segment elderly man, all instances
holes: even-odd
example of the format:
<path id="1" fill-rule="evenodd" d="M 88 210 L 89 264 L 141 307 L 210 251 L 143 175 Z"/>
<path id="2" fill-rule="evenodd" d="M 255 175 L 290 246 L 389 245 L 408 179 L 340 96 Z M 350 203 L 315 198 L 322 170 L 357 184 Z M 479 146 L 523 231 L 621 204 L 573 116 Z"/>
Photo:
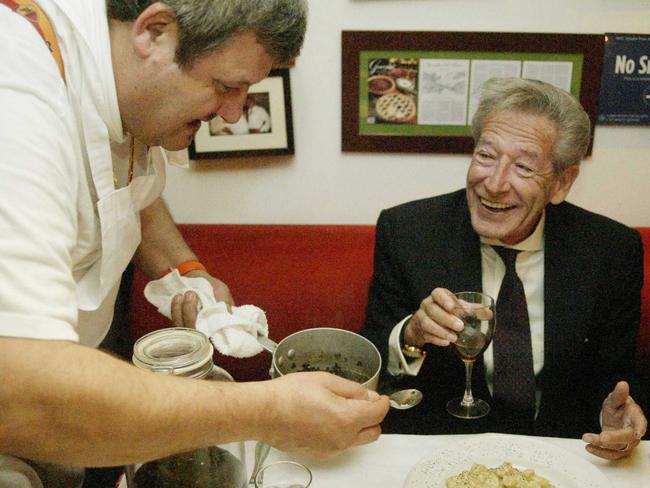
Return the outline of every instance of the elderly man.
<path id="1" fill-rule="evenodd" d="M 167 0 L 163 2 L 124 0 L 37 0 L 0 0 L 0 236 L 0 407 L 0 486 L 79 486 L 80 469 L 57 469 L 53 464 L 79 467 L 130 464 L 233 440 L 260 439 L 280 448 L 325 456 L 378 438 L 380 422 L 388 408 L 387 398 L 366 392 L 360 385 L 322 373 L 299 374 L 261 383 L 215 385 L 199 381 L 146 373 L 95 349 L 108 330 L 121 274 L 133 258 L 152 279 L 175 267 L 188 276 L 203 277 L 212 284 L 216 298 L 233 303 L 227 286 L 207 272 L 179 235 L 161 199 L 167 151 L 186 148 L 201 124 L 218 114 L 230 123 L 239 119 L 248 88 L 266 77 L 273 65 L 286 63 L 298 54 L 303 41 L 307 16 L 305 0 Z M 196 295 L 175 299 L 172 312 L 175 324 L 196 315 Z M 48 462 L 43 477 L 39 481 L 33 469 L 37 462 Z"/>
<path id="2" fill-rule="evenodd" d="M 389 415 L 384 425 L 387 431 L 409 433 L 448 433 L 494 431 L 568 437 L 584 435 L 588 451 L 610 460 L 628 455 L 646 432 L 647 422 L 637 402 L 642 396 L 636 389 L 634 358 L 642 281 L 642 245 L 638 233 L 614 221 L 564 202 L 577 175 L 590 140 L 590 121 L 574 97 L 544 82 L 516 79 L 492 79 L 484 85 L 480 105 L 472 122 L 475 146 L 464 190 L 408 203 L 380 212 L 376 233 L 375 264 L 363 333 L 381 349 L 390 373 L 424 392 L 424 403 L 409 411 Z M 492 345 L 477 360 L 474 373 L 474 396 L 488 400 L 493 410 L 482 419 L 460 420 L 446 413 L 445 403 L 461 395 L 465 384 L 463 364 L 448 345 L 456 341 L 464 325 L 452 312 L 457 302 L 452 292 L 481 291 L 497 299 L 496 332 Z M 517 300 L 508 300 L 511 310 L 500 310 L 499 304 L 507 308 L 504 289 L 517 290 Z"/>

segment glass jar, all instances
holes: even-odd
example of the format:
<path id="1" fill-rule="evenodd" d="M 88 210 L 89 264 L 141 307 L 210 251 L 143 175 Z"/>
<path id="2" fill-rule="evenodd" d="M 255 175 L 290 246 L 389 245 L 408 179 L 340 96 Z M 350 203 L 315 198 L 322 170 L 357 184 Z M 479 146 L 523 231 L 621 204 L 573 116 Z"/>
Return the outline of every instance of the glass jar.
<path id="1" fill-rule="evenodd" d="M 245 450 L 243 442 L 228 444 L 203 448 L 170 456 L 143 464 L 126 468 L 126 479 L 128 488 L 241 488 L 246 486 Z M 133 362 L 137 367 L 161 374 L 166 374 L 215 381 L 233 381 L 231 375 L 213 364 L 213 346 L 204 334 L 194 329 L 182 328 L 169 328 L 154 331 L 138 339 L 134 345 Z"/>

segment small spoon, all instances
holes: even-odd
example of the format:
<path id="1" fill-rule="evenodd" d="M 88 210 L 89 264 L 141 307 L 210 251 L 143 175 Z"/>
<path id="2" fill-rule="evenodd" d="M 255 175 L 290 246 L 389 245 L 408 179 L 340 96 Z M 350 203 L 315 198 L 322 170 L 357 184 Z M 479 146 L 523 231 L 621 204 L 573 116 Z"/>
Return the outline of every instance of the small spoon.
<path id="1" fill-rule="evenodd" d="M 409 409 L 419 404 L 423 398 L 423 394 L 418 389 L 406 389 L 402 390 L 396 391 L 389 395 L 389 402 L 391 407 L 393 408 L 402 410 Z"/>

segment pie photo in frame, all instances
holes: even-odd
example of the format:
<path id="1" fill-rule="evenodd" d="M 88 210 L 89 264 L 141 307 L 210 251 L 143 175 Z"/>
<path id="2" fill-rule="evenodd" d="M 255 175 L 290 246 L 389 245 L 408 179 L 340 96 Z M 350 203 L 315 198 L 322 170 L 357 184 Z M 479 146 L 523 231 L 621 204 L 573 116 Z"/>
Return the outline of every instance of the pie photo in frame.
<path id="1" fill-rule="evenodd" d="M 397 124 L 416 124 L 417 90 L 417 59 L 394 58 L 379 58 L 371 59 L 368 64 L 368 112 L 367 123 L 372 124 L 380 124 L 384 123 Z"/>
<path id="2" fill-rule="evenodd" d="M 375 108 L 378 117 L 386 122 L 403 123 L 414 122 L 416 113 L 416 105 L 413 97 L 402 93 L 389 93 L 382 96 L 376 101 Z"/>

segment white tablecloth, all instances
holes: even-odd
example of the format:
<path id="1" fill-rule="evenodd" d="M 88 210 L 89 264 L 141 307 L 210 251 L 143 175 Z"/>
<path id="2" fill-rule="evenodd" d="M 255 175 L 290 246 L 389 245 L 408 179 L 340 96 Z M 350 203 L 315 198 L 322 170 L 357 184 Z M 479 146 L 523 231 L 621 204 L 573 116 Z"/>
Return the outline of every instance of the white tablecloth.
<path id="1" fill-rule="evenodd" d="M 332 460 L 320 461 L 298 458 L 272 448 L 265 463 L 281 460 L 296 460 L 306 465 L 312 470 L 313 476 L 312 488 L 401 488 L 409 471 L 417 462 L 437 449 L 449 446 L 451 443 L 470 436 L 459 435 L 439 436 L 384 435 L 374 443 L 354 448 Z M 580 440 L 542 437 L 530 437 L 567 450 L 597 467 L 612 483 L 612 488 L 643 488 L 650 487 L 650 441 L 643 441 L 630 457 L 616 462 L 609 462 L 595 457 L 584 449 L 585 443 Z M 254 442 L 246 442 L 246 461 L 249 475 L 253 465 Z M 126 484 L 122 481 L 118 488 L 126 488 Z"/>
<path id="2" fill-rule="evenodd" d="M 313 482 L 310 488 L 402 488 L 408 473 L 417 462 L 437 449 L 449 446 L 451 443 L 470 436 L 452 435 L 447 436 L 439 435 L 419 436 L 390 434 L 381 436 L 379 440 L 373 443 L 355 448 L 336 458 L 325 462 L 316 462 L 312 460 L 298 459 L 285 453 L 272 449 L 265 464 L 277 460 L 289 459 L 299 461 L 311 468 L 313 475 Z M 612 483 L 612 488 L 650 488 L 650 441 L 642 441 L 629 458 L 616 462 L 608 462 L 590 454 L 584 449 L 585 443 L 580 440 L 542 437 L 531 438 L 557 446 L 569 451 L 596 466 Z M 250 472 L 253 463 L 252 446 L 247 446 L 247 464 Z"/>

